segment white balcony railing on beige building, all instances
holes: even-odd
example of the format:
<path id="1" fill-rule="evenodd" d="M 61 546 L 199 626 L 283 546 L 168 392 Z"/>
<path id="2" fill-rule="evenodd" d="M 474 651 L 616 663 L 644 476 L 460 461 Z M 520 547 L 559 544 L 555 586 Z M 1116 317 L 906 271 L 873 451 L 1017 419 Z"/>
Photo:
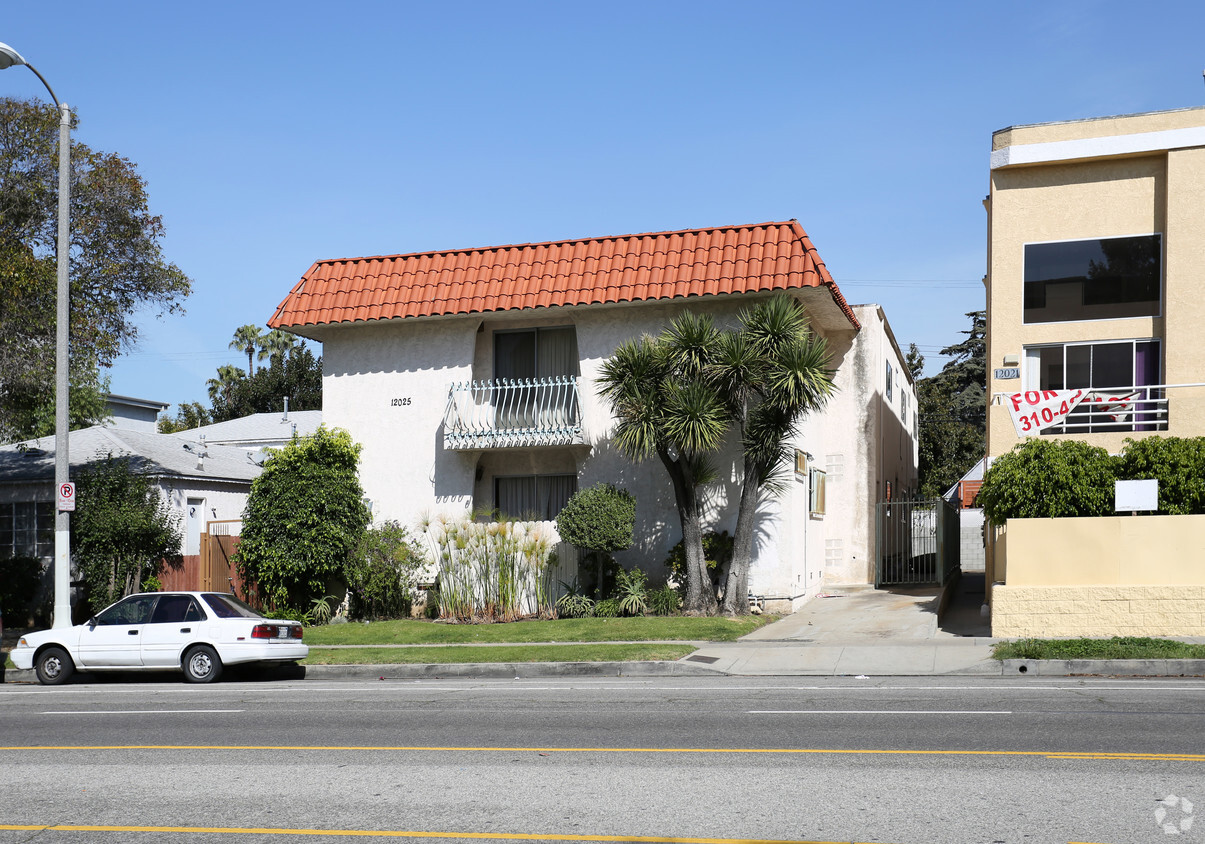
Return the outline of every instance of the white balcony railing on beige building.
<path id="1" fill-rule="evenodd" d="M 575 376 L 557 376 L 537 379 L 504 379 L 458 383 L 450 388 L 444 419 L 444 446 L 452 450 L 466 450 L 583 444 L 579 379 Z"/>

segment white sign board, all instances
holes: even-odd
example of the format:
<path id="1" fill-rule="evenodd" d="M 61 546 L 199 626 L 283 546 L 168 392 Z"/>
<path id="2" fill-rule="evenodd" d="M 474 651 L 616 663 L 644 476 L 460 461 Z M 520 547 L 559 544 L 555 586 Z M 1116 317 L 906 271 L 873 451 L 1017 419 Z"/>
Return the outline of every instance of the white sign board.
<path id="1" fill-rule="evenodd" d="M 57 508 L 59 512 L 75 512 L 75 485 L 69 481 L 58 486 L 57 503 Z"/>
<path id="2" fill-rule="evenodd" d="M 1034 436 L 1047 427 L 1063 422 L 1071 411 L 1084 399 L 1085 391 L 1081 390 L 1052 390 L 1019 392 L 1006 396 L 1007 406 L 1018 436 Z"/>
<path id="3" fill-rule="evenodd" d="M 1115 481 L 1115 511 L 1120 512 L 1151 511 L 1158 511 L 1158 481 L 1154 479 L 1142 480 Z"/>

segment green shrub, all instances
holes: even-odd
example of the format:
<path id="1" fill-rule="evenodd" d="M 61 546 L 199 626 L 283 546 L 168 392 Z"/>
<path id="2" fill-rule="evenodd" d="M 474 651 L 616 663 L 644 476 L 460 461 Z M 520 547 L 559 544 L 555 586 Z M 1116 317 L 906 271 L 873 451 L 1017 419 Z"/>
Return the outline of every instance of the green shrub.
<path id="1" fill-rule="evenodd" d="M 732 556 L 733 540 L 726 530 L 720 533 L 710 532 L 703 536 L 703 550 L 713 588 L 717 593 L 726 576 Z M 679 541 L 670 551 L 664 565 L 667 572 L 676 584 L 684 585 L 687 581 L 685 553 L 683 542 Z"/>
<path id="2" fill-rule="evenodd" d="M 630 493 L 609 484 L 602 483 L 576 492 L 557 516 L 556 523 L 561 540 L 581 549 L 596 551 L 613 552 L 630 548 L 634 539 L 635 499 Z"/>
<path id="3" fill-rule="evenodd" d="M 1127 480 L 1157 479 L 1159 513 L 1177 515 L 1205 513 L 1205 437 L 1186 438 L 1153 436 L 1138 440 L 1127 439 L 1123 452 L 1116 460 L 1117 478 Z"/>
<path id="4" fill-rule="evenodd" d="M 37 592 L 43 567 L 39 559 L 31 557 L 14 557 L 0 560 L 0 608 L 6 612 L 9 626 L 15 628 L 26 626 L 35 614 L 34 599 Z"/>
<path id="5" fill-rule="evenodd" d="M 1113 460 L 1104 449 L 1074 440 L 1057 440 L 1033 438 L 1017 445 L 1012 451 L 997 458 L 985 474 L 979 498 L 987 520 L 1001 526 L 1010 518 L 1037 518 L 1110 515 L 1113 511 L 1115 470 Z"/>
<path id="6" fill-rule="evenodd" d="M 615 598 L 619 603 L 620 612 L 626 616 L 640 616 L 644 614 L 647 608 L 647 577 L 643 571 L 637 568 L 629 571 L 620 571 L 617 576 Z"/>
<path id="7" fill-rule="evenodd" d="M 396 521 L 387 521 L 366 531 L 347 570 L 347 579 L 350 598 L 349 615 L 357 619 L 388 619 L 409 617 L 413 601 L 413 594 L 418 575 L 425 562 L 420 550 L 411 539 L 406 528 Z"/>
<path id="8" fill-rule="evenodd" d="M 665 616 L 677 614 L 681 607 L 681 597 L 676 589 L 667 584 L 648 592 L 648 608 L 654 615 Z"/>
<path id="9" fill-rule="evenodd" d="M 586 618 L 593 617 L 595 613 L 595 601 L 579 590 L 576 584 L 570 585 L 561 583 L 567 590 L 556 602 L 557 615 L 561 618 Z"/>
<path id="10" fill-rule="evenodd" d="M 617 599 L 612 598 L 597 601 L 594 608 L 594 615 L 599 618 L 616 618 L 621 616 L 622 612 L 620 607 L 620 603 Z"/>

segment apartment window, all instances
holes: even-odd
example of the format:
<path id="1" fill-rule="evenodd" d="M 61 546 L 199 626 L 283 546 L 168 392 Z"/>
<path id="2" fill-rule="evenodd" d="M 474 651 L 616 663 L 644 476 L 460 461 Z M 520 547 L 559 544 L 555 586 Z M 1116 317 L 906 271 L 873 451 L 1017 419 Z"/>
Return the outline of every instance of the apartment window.
<path id="1" fill-rule="evenodd" d="M 1161 235 L 1148 235 L 1028 244 L 1024 246 L 1024 322 L 1028 324 L 1052 322 L 1156 316 L 1160 313 L 1161 254 Z"/>
<path id="2" fill-rule="evenodd" d="M 501 516 L 539 521 L 553 521 L 577 489 L 577 477 L 573 474 L 550 474 L 546 475 L 503 476 L 495 477 L 495 506 Z"/>
<path id="3" fill-rule="evenodd" d="M 901 391 L 901 421 L 904 427 L 907 427 L 908 413 L 908 396 L 906 392 Z"/>
<path id="4" fill-rule="evenodd" d="M 575 329 L 571 326 L 496 332 L 494 336 L 494 378 L 521 380 L 561 376 L 576 376 L 578 372 L 578 359 Z"/>
<path id="5" fill-rule="evenodd" d="M 54 557 L 54 526 L 55 515 L 53 502 L 0 502 L 0 559 L 14 557 L 33 557 L 37 558 Z"/>
<path id="6" fill-rule="evenodd" d="M 886 398 L 889 403 L 892 399 L 893 393 L 893 371 L 889 360 L 886 364 Z"/>
<path id="7" fill-rule="evenodd" d="M 809 512 L 813 515 L 823 515 L 826 511 L 826 473 L 822 470 L 813 468 L 809 472 Z"/>
<path id="8" fill-rule="evenodd" d="M 1162 398 L 1162 390 L 1152 388 L 1160 384 L 1160 354 L 1159 341 L 1146 339 L 1026 347 L 1025 352 L 1025 383 L 1027 389 L 1053 390 L 1086 388 L 1105 393 L 1137 392 L 1139 412 L 1124 420 L 1089 415 L 1090 405 L 1086 403 L 1071 413 L 1067 425 L 1048 428 L 1044 433 L 1156 430 L 1166 426 L 1166 421 L 1156 420 L 1148 402 Z"/>

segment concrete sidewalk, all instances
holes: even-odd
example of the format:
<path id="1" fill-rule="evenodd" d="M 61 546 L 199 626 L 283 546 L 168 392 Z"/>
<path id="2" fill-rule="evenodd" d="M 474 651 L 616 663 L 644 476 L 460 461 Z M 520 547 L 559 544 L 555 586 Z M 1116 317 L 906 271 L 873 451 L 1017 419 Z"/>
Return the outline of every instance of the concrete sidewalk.
<path id="1" fill-rule="evenodd" d="M 458 678 L 503 679 L 547 677 L 618 676 L 944 676 L 1205 676 L 1205 660 L 992 660 L 989 619 L 979 611 L 983 601 L 983 574 L 966 573 L 950 593 L 945 611 L 937 618 L 942 595 L 936 587 L 878 589 L 868 586 L 836 587 L 807 603 L 801 610 L 733 642 L 699 642 L 697 651 L 679 661 L 603 663 L 493 663 L 390 665 L 308 665 L 306 675 L 312 678 L 349 678 L 391 680 Z M 32 671 L 9 671 L 6 682 L 37 682 Z"/>

